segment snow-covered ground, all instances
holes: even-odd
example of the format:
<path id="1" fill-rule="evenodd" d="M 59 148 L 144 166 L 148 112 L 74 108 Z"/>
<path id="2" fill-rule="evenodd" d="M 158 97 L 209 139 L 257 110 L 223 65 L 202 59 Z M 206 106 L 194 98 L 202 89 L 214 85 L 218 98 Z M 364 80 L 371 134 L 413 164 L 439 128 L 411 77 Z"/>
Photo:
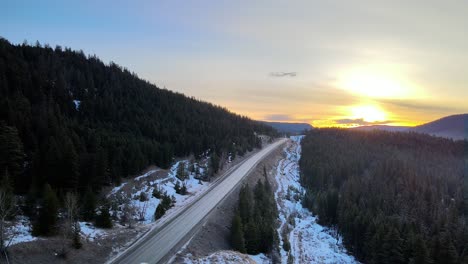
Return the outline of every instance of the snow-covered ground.
<path id="1" fill-rule="evenodd" d="M 189 254 L 183 259 L 183 263 L 188 264 L 206 264 L 215 263 L 236 264 L 254 264 L 256 263 L 261 264 L 266 263 L 270 263 L 269 259 L 262 254 L 256 255 L 255 256 L 243 254 L 238 252 L 226 250 L 221 250 L 223 251 L 218 251 L 208 256 L 201 258 L 193 259 L 191 254 Z"/>
<path id="2" fill-rule="evenodd" d="M 11 246 L 19 243 L 32 241 L 37 239 L 38 238 L 32 236 L 31 233 L 31 224 L 28 218 L 24 216 L 17 216 L 15 221 L 13 225 L 7 227 L 6 233 L 8 238 L 10 238 L 5 241 L 6 244 Z"/>
<path id="3" fill-rule="evenodd" d="M 143 233 L 156 227 L 162 224 L 199 196 L 210 187 L 209 183 L 195 179 L 196 173 L 189 171 L 189 165 L 192 166 L 188 160 L 181 160 L 172 165 L 165 177 L 156 179 L 153 175 L 161 170 L 159 169 L 154 169 L 111 189 L 106 196 L 111 203 L 111 215 L 117 217 L 117 221 L 114 224 L 114 228 L 110 229 L 106 229 L 96 228 L 93 223 L 79 221 L 81 237 L 88 241 L 97 241 L 108 236 L 110 238 L 117 233 L 125 231 L 126 227 L 119 223 L 123 214 L 123 202 L 126 201 L 133 207 L 132 216 L 134 225 L 138 225 L 138 232 Z M 7 223 L 6 232 L 8 239 L 6 243 L 11 245 L 35 240 L 39 238 L 31 236 L 31 224 L 28 217 L 20 215 L 12 223 Z M 161 200 L 153 197 L 153 192 L 156 187 L 164 193 L 174 198 L 175 203 L 173 207 L 169 209 L 161 219 L 155 221 L 154 216 L 155 211 Z M 193 163 L 193 167 L 200 176 L 206 172 L 206 167 L 209 159 L 207 155 L 197 163 Z M 183 182 L 176 177 L 178 168 L 181 164 L 185 166 L 186 179 Z M 177 194 L 174 187 L 177 181 L 181 185 L 185 185 L 187 189 L 187 194 L 183 195 Z M 142 192 L 146 199 L 140 199 Z"/>
<path id="4" fill-rule="evenodd" d="M 133 179 L 134 183 L 130 194 L 125 194 L 122 188 L 129 183 L 124 183 L 112 189 L 108 196 L 109 199 L 122 200 L 122 196 L 129 196 L 131 205 L 134 209 L 133 219 L 145 224 L 150 224 L 155 222 L 154 215 L 155 211 L 161 200 L 153 196 L 153 191 L 157 188 L 163 193 L 174 198 L 175 202 L 174 206 L 168 210 L 162 219 L 168 218 L 169 216 L 178 211 L 177 209 L 185 206 L 192 201 L 209 188 L 210 185 L 206 182 L 195 179 L 195 173 L 186 169 L 187 178 L 182 181 L 177 178 L 177 171 L 179 166 L 189 167 L 189 160 L 182 160 L 175 163 L 170 169 L 166 177 L 159 179 L 152 179 L 150 176 L 159 170 L 152 170 L 144 174 Z M 177 181 L 181 187 L 184 183 L 188 193 L 184 195 L 176 193 L 175 188 Z M 121 204 L 111 213 L 120 218 L 122 215 L 123 205 Z M 204 173 L 204 166 L 200 166 L 195 163 L 194 166 L 200 173 Z M 144 195 L 147 199 L 138 199 Z"/>
<path id="5" fill-rule="evenodd" d="M 288 258 L 293 259 L 293 263 L 358 263 L 353 256 L 347 254 L 346 249 L 342 246 L 340 237 L 337 239 L 330 234 L 327 229 L 316 222 L 316 217 L 307 209 L 302 207 L 301 200 L 304 190 L 299 182 L 299 161 L 301 153 L 301 147 L 300 142 L 303 136 L 293 136 L 292 143 L 287 145 L 284 150 L 286 157 L 279 162 L 276 173 L 277 189 L 275 193 L 279 214 L 279 218 L 281 223 L 278 229 L 278 233 L 280 237 L 280 246 L 282 263 L 288 263 Z M 289 252 L 283 250 L 283 240 L 285 237 L 289 240 L 291 248 Z"/>
<path id="6" fill-rule="evenodd" d="M 106 235 L 107 234 L 107 230 L 94 227 L 95 226 L 91 223 L 83 222 L 79 222 L 80 228 L 80 232 L 83 238 L 89 241 L 94 241 L 95 239 L 99 239 Z"/>

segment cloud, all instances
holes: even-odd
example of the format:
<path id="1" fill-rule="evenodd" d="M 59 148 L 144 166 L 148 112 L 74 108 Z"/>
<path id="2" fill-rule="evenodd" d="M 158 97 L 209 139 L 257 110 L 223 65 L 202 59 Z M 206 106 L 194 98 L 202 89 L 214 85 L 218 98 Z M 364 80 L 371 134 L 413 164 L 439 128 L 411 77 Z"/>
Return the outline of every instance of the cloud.
<path id="1" fill-rule="evenodd" d="M 313 105 L 322 107 L 327 106 L 337 106 L 359 104 L 361 101 L 359 97 L 344 90 L 325 83 L 318 83 L 310 82 L 303 86 L 294 84 L 288 85 L 272 83 L 265 85 L 251 86 L 245 85 L 245 87 L 237 88 L 235 95 L 241 96 L 239 99 L 252 101 L 252 103 L 265 102 L 269 104 L 269 109 L 274 109 L 286 104 L 290 107 L 295 105 L 297 107 L 300 105 L 307 107 L 313 110 L 319 108 L 312 108 L 309 106 Z M 307 114 L 317 116 L 317 113 L 313 112 L 301 113 L 302 115 Z"/>
<path id="2" fill-rule="evenodd" d="M 289 115 L 283 114 L 272 114 L 271 115 L 267 115 L 263 118 L 266 120 L 271 121 L 292 121 L 295 119 Z"/>
<path id="3" fill-rule="evenodd" d="M 341 119 L 335 120 L 333 121 L 337 124 L 348 125 L 381 125 L 390 123 L 393 122 L 389 120 L 381 121 L 370 122 L 366 121 L 362 118 L 357 118 L 359 119 Z"/>
<path id="4" fill-rule="evenodd" d="M 270 72 L 269 76 L 274 77 L 295 77 L 297 76 L 297 72 Z"/>
<path id="5" fill-rule="evenodd" d="M 379 102 L 385 104 L 403 108 L 419 110 L 428 112 L 447 113 L 456 113 L 461 112 L 464 110 L 459 108 L 446 105 L 441 105 L 424 103 L 414 100 L 406 100 L 386 99 L 380 99 Z"/>

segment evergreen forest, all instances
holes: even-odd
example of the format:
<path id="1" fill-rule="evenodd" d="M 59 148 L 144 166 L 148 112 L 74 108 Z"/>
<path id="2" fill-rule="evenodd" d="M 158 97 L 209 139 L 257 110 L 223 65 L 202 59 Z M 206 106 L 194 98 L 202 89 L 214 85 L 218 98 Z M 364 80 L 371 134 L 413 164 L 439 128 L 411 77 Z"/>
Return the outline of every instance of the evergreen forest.
<path id="1" fill-rule="evenodd" d="M 260 146 L 262 141 L 255 135 L 262 134 L 275 135 L 274 129 L 261 123 L 230 112 L 224 108 L 157 87 L 124 68 L 112 62 L 107 65 L 95 56 L 87 56 L 81 51 L 76 51 L 58 46 L 54 48 L 40 43 L 13 45 L 4 39 L 0 40 L 0 178 L 8 174 L 15 193 L 23 194 L 29 192 L 40 194 L 46 184 L 59 193 L 70 191 L 82 193 L 89 188 L 97 192 L 104 186 L 118 184 L 122 178 L 135 175 L 151 164 L 167 169 L 174 158 L 191 155 L 197 156 L 207 151 L 217 160 L 224 153 L 242 154 Z"/>
<path id="2" fill-rule="evenodd" d="M 336 229 L 342 235 L 345 246 L 356 258 L 364 263 L 411 263 L 415 264 L 430 263 L 468 263 L 468 228 L 467 224 L 468 208 L 468 191 L 464 177 L 468 177 L 467 141 L 455 141 L 421 134 L 378 131 L 371 132 L 340 129 L 314 129 L 308 133 L 302 141 L 302 155 L 300 160 L 301 184 L 307 189 L 303 204 L 318 215 L 320 224 Z"/>

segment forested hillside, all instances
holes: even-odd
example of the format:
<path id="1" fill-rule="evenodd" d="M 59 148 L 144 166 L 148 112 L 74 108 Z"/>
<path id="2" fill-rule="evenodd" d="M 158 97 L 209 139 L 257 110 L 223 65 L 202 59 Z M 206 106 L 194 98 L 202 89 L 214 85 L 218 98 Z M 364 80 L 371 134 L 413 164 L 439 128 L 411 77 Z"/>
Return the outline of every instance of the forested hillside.
<path id="1" fill-rule="evenodd" d="M 264 121 L 264 123 L 274 128 L 280 133 L 287 133 L 297 135 L 309 130 L 313 128 L 311 125 L 307 123 L 296 123 L 276 122 L 270 122 Z"/>
<path id="2" fill-rule="evenodd" d="M 302 185 L 308 188 L 303 203 L 319 215 L 319 223 L 337 228 L 346 246 L 357 258 L 365 263 L 468 263 L 468 228 L 466 220 L 467 196 L 463 196 L 464 177 L 468 177 L 466 168 L 467 142 L 444 139 L 413 133 L 405 133 L 378 131 L 371 132 L 351 130 L 329 129 L 317 129 L 309 132 L 302 142 L 302 156 L 300 161 Z"/>
<path id="3" fill-rule="evenodd" d="M 262 144 L 255 133 L 274 135 L 273 129 L 260 123 L 232 113 L 223 108 L 157 87 L 116 64 L 106 65 L 95 56 L 87 56 L 80 51 L 73 51 L 67 48 L 33 45 L 13 45 L 4 39 L 0 39 L 0 176 L 10 175 L 17 193 L 42 190 L 42 186 L 47 182 L 54 190 L 75 191 L 91 187 L 97 191 L 103 186 L 119 182 L 121 178 L 133 175 L 152 163 L 167 168 L 175 156 L 198 155 L 209 150 L 209 154 L 218 157 L 211 159 L 218 161 L 223 153 L 241 154 Z"/>

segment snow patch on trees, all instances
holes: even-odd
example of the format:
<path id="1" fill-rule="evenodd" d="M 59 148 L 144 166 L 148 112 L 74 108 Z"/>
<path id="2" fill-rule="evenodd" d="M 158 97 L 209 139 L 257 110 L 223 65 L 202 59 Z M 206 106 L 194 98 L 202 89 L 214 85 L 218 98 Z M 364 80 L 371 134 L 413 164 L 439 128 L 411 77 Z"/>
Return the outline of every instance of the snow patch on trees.
<path id="1" fill-rule="evenodd" d="M 79 110 L 79 109 L 81 102 L 80 100 L 73 100 L 74 106 L 75 104 L 75 109 L 78 110 Z"/>

